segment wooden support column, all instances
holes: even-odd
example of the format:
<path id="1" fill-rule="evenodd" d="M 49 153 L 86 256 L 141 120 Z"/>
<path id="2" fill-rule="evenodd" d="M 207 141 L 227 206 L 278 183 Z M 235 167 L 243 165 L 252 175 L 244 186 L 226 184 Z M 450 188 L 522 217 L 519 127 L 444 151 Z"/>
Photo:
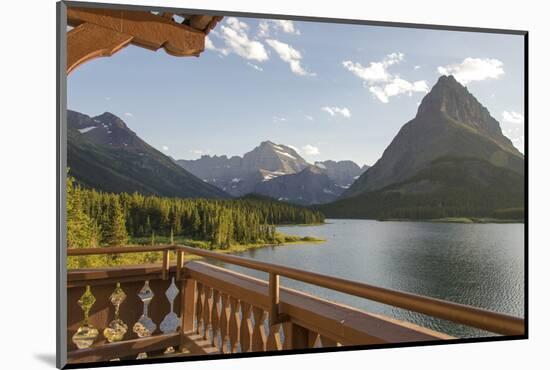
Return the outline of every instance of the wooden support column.
<path id="1" fill-rule="evenodd" d="M 162 272 L 162 278 L 163 280 L 167 280 L 169 276 L 170 260 L 169 253 L 169 249 L 165 249 L 163 252 Z"/>
<path id="2" fill-rule="evenodd" d="M 180 309 L 181 331 L 181 346 L 184 346 L 187 342 L 186 336 L 196 331 L 195 318 L 196 314 L 197 292 L 197 284 L 196 280 L 188 278 L 183 278 L 181 285 L 181 305 Z"/>
<path id="3" fill-rule="evenodd" d="M 269 319 L 270 327 L 278 323 L 279 315 L 280 292 L 279 287 L 279 275 L 270 272 L 269 277 L 269 292 L 270 306 Z"/>
<path id="4" fill-rule="evenodd" d="M 179 281 L 182 279 L 183 273 L 184 255 L 185 257 L 184 252 L 179 249 L 176 252 L 176 280 Z"/>
<path id="5" fill-rule="evenodd" d="M 270 326 L 272 326 L 280 323 L 289 320 L 288 316 L 280 313 L 279 304 L 280 306 L 280 279 L 279 275 L 274 273 L 269 273 L 269 298 L 270 302 L 269 321 Z"/>

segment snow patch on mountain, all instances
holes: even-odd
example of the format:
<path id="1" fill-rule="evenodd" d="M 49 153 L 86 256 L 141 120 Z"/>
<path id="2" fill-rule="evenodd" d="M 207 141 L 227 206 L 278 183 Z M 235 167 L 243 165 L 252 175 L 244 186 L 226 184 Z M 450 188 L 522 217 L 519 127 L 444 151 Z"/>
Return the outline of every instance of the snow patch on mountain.
<path id="1" fill-rule="evenodd" d="M 78 129 L 78 131 L 82 134 L 83 134 L 92 130 L 96 128 L 95 126 L 90 126 L 92 127 L 81 128 L 83 129 Z"/>

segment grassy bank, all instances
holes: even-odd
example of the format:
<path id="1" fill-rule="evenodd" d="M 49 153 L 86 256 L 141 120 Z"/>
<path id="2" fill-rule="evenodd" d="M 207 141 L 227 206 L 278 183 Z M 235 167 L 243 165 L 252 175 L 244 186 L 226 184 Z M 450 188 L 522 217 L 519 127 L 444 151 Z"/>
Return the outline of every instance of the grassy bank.
<path id="1" fill-rule="evenodd" d="M 68 269 L 101 267 L 109 267 L 127 265 L 158 263 L 162 262 L 162 252 L 145 252 L 141 253 L 132 253 L 108 255 L 78 256 L 74 256 L 68 257 L 67 265 Z M 310 236 L 304 237 L 277 233 L 275 243 L 231 244 L 224 248 L 213 246 L 210 242 L 182 237 L 174 237 L 173 244 L 184 245 L 200 249 L 211 250 L 220 253 L 238 253 L 253 249 L 261 248 L 269 246 L 280 246 L 292 244 L 309 243 L 321 243 L 326 240 Z M 156 245 L 170 245 L 172 241 L 169 237 L 156 237 L 154 238 L 133 238 L 129 241 L 128 248 L 133 246 Z M 186 254 L 185 260 L 194 260 L 203 258 L 195 255 Z M 175 252 L 170 252 L 172 262 L 175 258 Z"/>

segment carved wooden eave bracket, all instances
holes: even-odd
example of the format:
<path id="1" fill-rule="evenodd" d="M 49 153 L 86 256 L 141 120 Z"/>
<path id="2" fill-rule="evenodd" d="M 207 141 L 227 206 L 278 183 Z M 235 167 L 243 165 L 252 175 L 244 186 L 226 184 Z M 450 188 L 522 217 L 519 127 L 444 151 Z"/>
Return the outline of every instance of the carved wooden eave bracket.
<path id="1" fill-rule="evenodd" d="M 67 25 L 74 27 L 67 34 L 67 70 L 68 74 L 81 64 L 98 57 L 110 56 L 130 44 L 156 51 L 162 47 L 168 54 L 175 56 L 198 56 L 205 49 L 205 38 L 208 33 L 223 18 L 219 16 L 193 15 L 181 15 L 183 20 L 181 23 L 174 20 L 174 14 L 170 13 L 155 14 L 150 12 L 69 7 L 67 11 Z"/>

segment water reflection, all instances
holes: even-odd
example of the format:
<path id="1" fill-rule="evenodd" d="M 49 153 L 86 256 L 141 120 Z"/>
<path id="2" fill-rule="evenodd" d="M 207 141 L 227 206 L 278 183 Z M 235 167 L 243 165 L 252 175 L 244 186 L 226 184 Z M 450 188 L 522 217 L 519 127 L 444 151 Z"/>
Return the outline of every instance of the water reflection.
<path id="1" fill-rule="evenodd" d="M 368 220 L 330 220 L 327 225 L 299 227 L 295 226 L 278 228 L 284 233 L 304 236 L 309 235 L 327 239 L 326 243 L 298 244 L 250 250 L 239 254 L 242 256 L 385 287 L 420 294 L 516 315 L 523 317 L 524 283 L 524 224 L 460 224 L 416 222 L 380 222 Z M 456 336 L 464 337 L 485 336 L 484 332 L 383 305 L 311 285 L 282 278 L 281 284 L 360 308 L 406 320 Z M 218 264 L 265 280 L 267 274 L 244 268 L 218 263 Z"/>

